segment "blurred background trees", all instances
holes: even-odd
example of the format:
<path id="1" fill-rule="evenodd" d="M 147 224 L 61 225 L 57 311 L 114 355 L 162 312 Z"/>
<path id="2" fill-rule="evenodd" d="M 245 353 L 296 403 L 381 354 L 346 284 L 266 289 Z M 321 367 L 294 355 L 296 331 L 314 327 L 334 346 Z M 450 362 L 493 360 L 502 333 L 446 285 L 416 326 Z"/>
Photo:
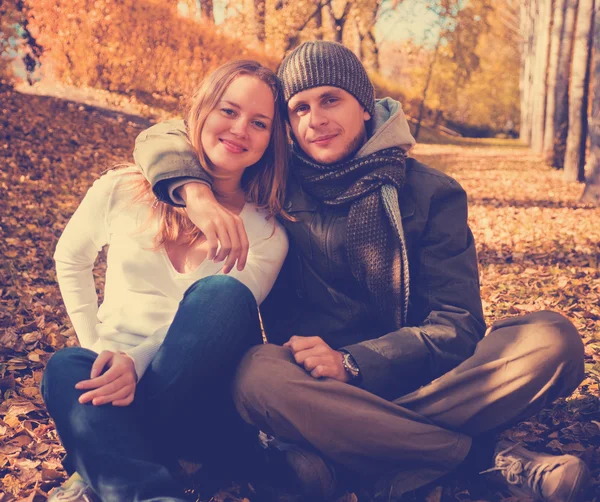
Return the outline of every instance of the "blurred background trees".
<path id="1" fill-rule="evenodd" d="M 598 153 L 600 146 L 600 0 L 521 0 L 520 11 L 521 16 L 520 25 L 522 39 L 521 80 L 521 123 L 520 136 L 536 153 L 540 153 L 548 164 L 564 171 L 565 180 L 587 182 L 581 201 L 600 205 L 600 157 Z"/>
<path id="2" fill-rule="evenodd" d="M 17 60 L 21 67 L 23 74 L 31 85 L 30 77 L 39 65 L 43 49 L 37 42 L 29 29 L 29 12 L 23 0 L 0 0 L 0 83 L 7 84 L 14 78 L 14 61 Z"/>
<path id="3" fill-rule="evenodd" d="M 52 78 L 69 85 L 101 88 L 120 93 L 157 94 L 179 97 L 187 95 L 209 71 L 226 60 L 245 57 L 257 59 L 274 68 L 287 52 L 308 39 L 336 40 L 352 49 L 364 63 L 372 76 L 380 96 L 388 95 L 400 100 L 415 123 L 447 127 L 463 135 L 517 134 L 519 118 L 518 101 L 519 44 L 515 2 L 508 0 L 320 0 L 144 0 L 21 0 L 22 7 L 10 19 L 3 15 L 3 41 L 9 38 L 8 32 L 26 24 L 45 54 L 41 55 L 42 66 L 37 76 L 28 78 Z M 3 6 L 16 0 L 1 0 Z"/>
<path id="4" fill-rule="evenodd" d="M 256 58 L 274 69 L 286 53 L 307 39 L 338 40 L 353 50 L 365 64 L 380 96 L 390 96 L 401 101 L 412 123 L 415 135 L 419 135 L 423 126 L 466 136 L 519 136 L 550 165 L 564 170 L 566 180 L 587 182 L 584 200 L 598 203 L 599 119 L 599 0 L 167 0 L 0 0 L 0 76 L 5 82 L 14 76 L 14 61 L 21 61 L 17 73 L 31 82 L 43 77 L 74 86 L 94 87 L 137 97 L 168 96 L 180 99 L 188 95 L 208 71 L 230 58 Z"/>

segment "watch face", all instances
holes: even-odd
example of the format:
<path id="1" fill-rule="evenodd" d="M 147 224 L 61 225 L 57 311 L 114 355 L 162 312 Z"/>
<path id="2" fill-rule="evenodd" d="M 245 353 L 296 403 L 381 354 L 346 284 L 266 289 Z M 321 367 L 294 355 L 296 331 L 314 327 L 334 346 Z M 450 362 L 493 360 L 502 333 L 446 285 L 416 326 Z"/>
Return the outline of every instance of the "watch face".
<path id="1" fill-rule="evenodd" d="M 352 377 L 357 377 L 359 373 L 359 370 L 351 355 L 347 352 L 344 356 L 343 361 L 344 367 L 347 372 L 351 374 Z"/>

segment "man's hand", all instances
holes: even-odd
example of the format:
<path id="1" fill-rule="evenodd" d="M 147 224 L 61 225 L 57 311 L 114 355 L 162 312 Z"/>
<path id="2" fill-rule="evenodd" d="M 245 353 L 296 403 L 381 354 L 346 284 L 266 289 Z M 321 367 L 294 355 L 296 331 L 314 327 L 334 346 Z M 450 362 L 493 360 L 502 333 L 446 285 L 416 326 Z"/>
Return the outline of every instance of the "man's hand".
<path id="1" fill-rule="evenodd" d="M 343 354 L 333 349 L 328 345 L 319 337 L 303 337 L 293 336 L 283 346 L 289 348 L 297 363 L 302 366 L 315 378 L 328 377 L 347 383 L 349 382 L 350 378 L 343 365 Z"/>
<path id="2" fill-rule="evenodd" d="M 137 376 L 132 358 L 124 353 L 117 353 L 110 351 L 103 351 L 98 356 L 93 364 L 89 380 L 85 380 L 76 384 L 75 388 L 81 390 L 94 389 L 81 395 L 78 401 L 83 404 L 90 402 L 96 406 L 111 403 L 115 406 L 126 406 L 132 403 L 134 398 L 137 380 Z M 101 374 L 105 367 L 109 367 L 105 373 Z"/>
<path id="3" fill-rule="evenodd" d="M 188 216 L 204 235 L 207 241 L 208 247 L 207 259 L 211 259 L 216 262 L 225 261 L 222 271 L 226 274 L 232 270 L 237 260 L 237 269 L 241 271 L 245 266 L 248 252 L 249 244 L 244 225 L 240 217 L 222 206 L 216 199 L 210 187 L 204 183 L 190 182 L 179 188 L 177 192 L 185 202 Z"/>

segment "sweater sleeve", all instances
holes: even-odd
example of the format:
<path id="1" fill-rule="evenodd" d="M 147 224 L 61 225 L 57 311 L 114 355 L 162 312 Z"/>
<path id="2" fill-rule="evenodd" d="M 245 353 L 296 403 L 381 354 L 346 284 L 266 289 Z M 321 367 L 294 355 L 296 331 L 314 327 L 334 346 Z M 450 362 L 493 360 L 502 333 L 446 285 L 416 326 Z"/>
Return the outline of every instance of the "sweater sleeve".
<path id="1" fill-rule="evenodd" d="M 161 346 L 168 330 L 168 325 L 157 330 L 153 335 L 148 337 L 140 344 L 125 351 L 133 360 L 138 381 L 139 382 Z"/>
<path id="2" fill-rule="evenodd" d="M 262 237 L 251 243 L 245 268 L 241 272 L 235 268 L 227 274 L 237 279 L 249 288 L 255 297 L 258 305 L 262 303 L 272 288 L 284 262 L 289 246 L 287 234 L 281 225 L 272 219 L 266 223 L 266 228 L 270 230 Z"/>
<path id="3" fill-rule="evenodd" d="M 114 176 L 105 175 L 96 181 L 87 193 L 65 228 L 58 242 L 54 255 L 58 283 L 65 306 L 80 343 L 83 348 L 90 348 L 97 339 L 96 327 L 97 323 L 98 301 L 93 274 L 93 266 L 99 252 L 108 241 L 107 210 L 115 180 Z"/>
<path id="4" fill-rule="evenodd" d="M 135 162 L 141 169 L 147 180 L 151 183 L 154 193 L 159 200 L 178 206 L 184 206 L 183 201 L 175 196 L 175 189 L 191 181 L 201 182 L 211 185 L 211 177 L 202 167 L 196 153 L 188 140 L 186 126 L 183 120 L 170 120 L 159 123 L 140 133 L 136 139 L 134 154 Z"/>

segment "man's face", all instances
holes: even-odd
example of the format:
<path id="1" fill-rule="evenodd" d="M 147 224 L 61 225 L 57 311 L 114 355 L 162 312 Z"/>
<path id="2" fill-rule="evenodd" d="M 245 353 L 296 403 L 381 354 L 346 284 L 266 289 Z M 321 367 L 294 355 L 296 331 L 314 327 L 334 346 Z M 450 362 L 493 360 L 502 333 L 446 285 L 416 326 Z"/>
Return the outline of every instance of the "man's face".
<path id="1" fill-rule="evenodd" d="M 353 95 L 342 89 L 330 86 L 320 86 L 300 92 L 292 97 L 288 103 L 288 113 L 291 126 L 296 142 L 309 157 L 321 164 L 329 164 L 341 161 L 353 155 L 366 142 L 366 132 L 365 121 L 370 120 L 370 115 Z"/>

